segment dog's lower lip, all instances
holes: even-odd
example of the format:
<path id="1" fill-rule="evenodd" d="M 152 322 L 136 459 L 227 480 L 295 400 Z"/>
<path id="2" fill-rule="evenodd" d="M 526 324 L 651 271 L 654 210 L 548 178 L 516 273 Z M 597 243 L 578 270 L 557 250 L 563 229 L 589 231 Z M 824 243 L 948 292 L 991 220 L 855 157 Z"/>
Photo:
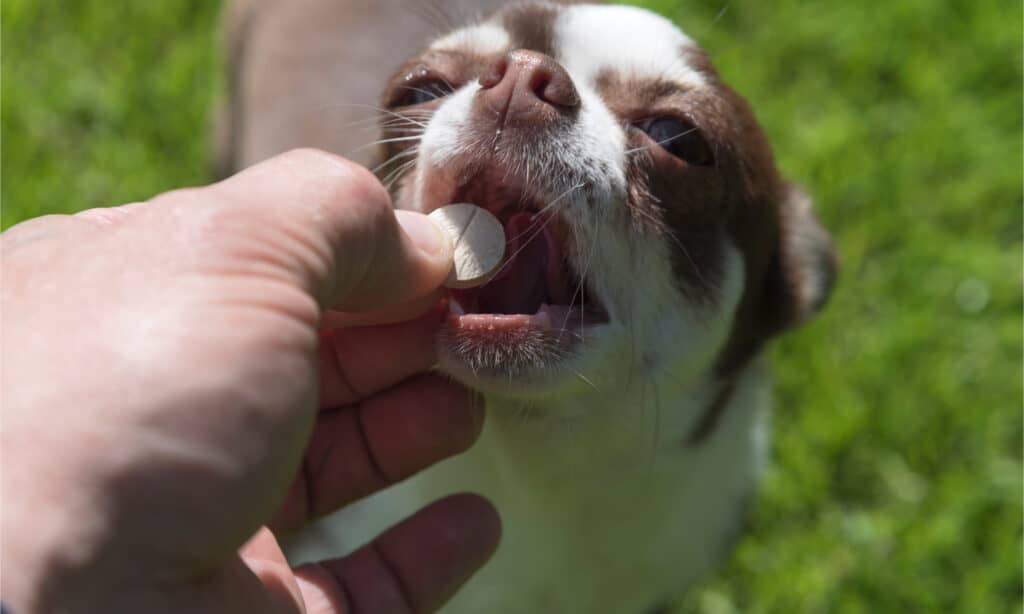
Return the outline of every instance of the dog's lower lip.
<path id="1" fill-rule="evenodd" d="M 450 314 L 448 320 L 449 326 L 463 330 L 505 330 L 524 327 L 549 328 L 551 322 L 541 322 L 537 316 L 518 314 L 511 315 L 505 314 Z"/>
<path id="2" fill-rule="evenodd" d="M 453 297 L 449 302 L 448 326 L 455 330 L 480 331 L 504 331 L 521 328 L 528 328 L 541 332 L 579 331 L 579 327 L 600 323 L 606 321 L 602 314 L 589 310 L 583 310 L 575 306 L 542 304 L 535 314 L 516 314 L 464 313 L 457 301 Z"/>

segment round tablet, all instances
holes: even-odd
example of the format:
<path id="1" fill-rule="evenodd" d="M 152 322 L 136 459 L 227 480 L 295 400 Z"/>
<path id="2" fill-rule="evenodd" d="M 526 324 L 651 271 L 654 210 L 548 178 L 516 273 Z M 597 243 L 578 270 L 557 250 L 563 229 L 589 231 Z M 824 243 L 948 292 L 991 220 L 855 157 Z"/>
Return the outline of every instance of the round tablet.
<path id="1" fill-rule="evenodd" d="M 454 247 L 454 265 L 444 285 L 449 288 L 462 289 L 483 285 L 499 267 L 504 257 L 506 241 L 502 224 L 496 217 L 486 210 L 471 204 L 450 204 L 435 210 L 429 214 L 430 218 L 449 235 Z"/>

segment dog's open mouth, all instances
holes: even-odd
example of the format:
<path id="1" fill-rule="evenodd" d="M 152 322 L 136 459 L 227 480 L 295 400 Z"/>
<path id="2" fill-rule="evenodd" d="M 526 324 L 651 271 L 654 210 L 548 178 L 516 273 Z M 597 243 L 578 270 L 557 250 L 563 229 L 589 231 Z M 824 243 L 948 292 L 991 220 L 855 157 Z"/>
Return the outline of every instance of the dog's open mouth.
<path id="1" fill-rule="evenodd" d="M 535 211 L 500 212 L 506 235 L 506 258 L 493 278 L 480 288 L 451 291 L 449 325 L 461 329 L 489 330 L 528 326 L 537 330 L 572 333 L 585 325 L 607 322 L 607 316 L 603 308 L 591 294 L 586 285 L 573 271 L 562 250 L 558 222 Z"/>
<path id="2" fill-rule="evenodd" d="M 531 199 L 519 189 L 504 182 L 488 181 L 486 177 L 457 189 L 450 202 L 469 202 L 488 209 L 503 223 L 506 237 L 506 258 L 490 281 L 478 288 L 449 291 L 449 313 L 445 334 L 447 349 L 475 366 L 474 371 L 499 371 L 508 374 L 549 366 L 559 358 L 566 358 L 574 346 L 585 338 L 588 327 L 609 322 L 608 313 L 581 275 L 576 272 L 566 253 L 572 248 L 570 230 L 558 212 L 557 204 Z"/>

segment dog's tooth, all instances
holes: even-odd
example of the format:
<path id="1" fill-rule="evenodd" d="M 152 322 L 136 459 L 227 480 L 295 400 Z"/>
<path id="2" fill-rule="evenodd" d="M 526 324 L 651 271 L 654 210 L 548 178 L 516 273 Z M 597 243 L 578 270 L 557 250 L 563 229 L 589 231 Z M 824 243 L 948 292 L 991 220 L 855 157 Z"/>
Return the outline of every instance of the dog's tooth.
<path id="1" fill-rule="evenodd" d="M 464 315 L 465 311 L 459 302 L 455 298 L 450 298 L 448 303 L 448 307 L 449 313 L 456 315 Z"/>
<path id="2" fill-rule="evenodd" d="M 530 321 L 533 326 L 543 329 L 550 329 L 552 324 L 548 305 L 542 304 L 536 313 L 530 317 Z"/>

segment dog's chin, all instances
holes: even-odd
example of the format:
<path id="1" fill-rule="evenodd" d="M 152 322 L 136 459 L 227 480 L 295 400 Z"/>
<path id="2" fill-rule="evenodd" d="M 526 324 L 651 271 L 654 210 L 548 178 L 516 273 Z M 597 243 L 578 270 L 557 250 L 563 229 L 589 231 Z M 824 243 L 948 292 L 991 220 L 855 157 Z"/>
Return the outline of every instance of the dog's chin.
<path id="1" fill-rule="evenodd" d="M 582 371 L 603 352 L 608 324 L 585 323 L 585 316 L 568 314 L 566 309 L 544 305 L 535 315 L 450 314 L 439 338 L 439 367 L 443 372 L 469 387 L 487 395 L 512 399 L 539 399 L 581 387 L 594 387 Z"/>
<path id="2" fill-rule="evenodd" d="M 445 372 L 469 386 L 482 392 L 512 397 L 542 397 L 574 383 L 588 382 L 580 370 L 601 351 L 611 320 L 602 303 L 575 274 L 570 264 L 560 257 L 557 242 L 548 230 L 515 230 L 513 222 L 505 225 L 509 240 L 508 251 L 512 256 L 494 279 L 479 288 L 451 291 L 448 299 L 449 313 L 439 336 L 440 365 Z M 522 246 L 516 234 L 522 235 L 531 231 L 535 239 Z"/>

